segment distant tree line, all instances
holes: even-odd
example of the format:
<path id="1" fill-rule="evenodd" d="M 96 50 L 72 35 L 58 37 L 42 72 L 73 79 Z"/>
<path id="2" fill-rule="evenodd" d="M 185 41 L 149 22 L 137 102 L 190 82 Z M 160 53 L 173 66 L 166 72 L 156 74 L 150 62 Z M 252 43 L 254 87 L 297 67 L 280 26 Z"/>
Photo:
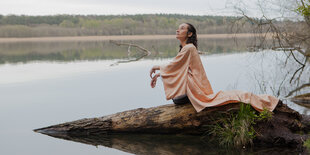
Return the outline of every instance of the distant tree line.
<path id="1" fill-rule="evenodd" d="M 0 15 L 0 37 L 29 37 L 52 36 L 78 36 L 101 35 L 131 35 L 154 34 L 174 34 L 177 27 L 180 23 L 187 22 L 192 23 L 197 29 L 200 34 L 231 33 L 230 26 L 232 21 L 233 23 L 237 17 L 221 16 L 198 16 L 174 14 L 142 14 L 140 15 L 62 15 L 40 16 L 14 15 L 5 15 L 7 16 Z M 248 23 L 242 30 L 237 32 L 244 33 L 249 32 L 250 23 Z"/>

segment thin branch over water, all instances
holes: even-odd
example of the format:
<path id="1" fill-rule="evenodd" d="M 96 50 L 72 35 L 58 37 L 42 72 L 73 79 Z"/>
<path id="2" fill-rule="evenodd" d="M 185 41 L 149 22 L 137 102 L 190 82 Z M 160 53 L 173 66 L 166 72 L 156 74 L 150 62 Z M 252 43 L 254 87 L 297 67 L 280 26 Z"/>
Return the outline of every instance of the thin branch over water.
<path id="1" fill-rule="evenodd" d="M 123 43 L 111 40 L 110 39 L 110 43 L 114 44 L 118 46 L 128 46 L 128 51 L 127 49 L 128 55 L 128 60 L 120 60 L 115 63 L 114 63 L 109 66 L 114 66 L 119 64 L 120 63 L 127 63 L 131 62 L 138 61 L 143 58 L 151 54 L 151 52 L 143 47 L 139 45 L 130 43 Z M 141 50 L 142 51 L 142 55 L 138 57 L 133 59 L 129 59 L 131 52 L 131 47 L 135 47 Z"/>

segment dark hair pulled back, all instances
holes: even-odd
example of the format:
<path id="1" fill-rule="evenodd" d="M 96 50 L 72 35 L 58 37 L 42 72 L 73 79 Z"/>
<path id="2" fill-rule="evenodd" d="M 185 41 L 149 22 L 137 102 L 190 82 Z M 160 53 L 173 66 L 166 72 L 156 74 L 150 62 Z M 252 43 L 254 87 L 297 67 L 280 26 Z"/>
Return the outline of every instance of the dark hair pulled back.
<path id="1" fill-rule="evenodd" d="M 192 43 L 196 48 L 197 50 L 198 48 L 198 44 L 197 35 L 195 27 L 191 24 L 189 23 L 184 23 L 188 25 L 188 30 L 187 35 L 191 33 L 192 33 L 191 37 L 189 37 L 187 38 L 187 42 L 186 42 L 187 44 Z M 179 52 L 182 48 L 182 45 L 180 45 L 180 49 Z"/>

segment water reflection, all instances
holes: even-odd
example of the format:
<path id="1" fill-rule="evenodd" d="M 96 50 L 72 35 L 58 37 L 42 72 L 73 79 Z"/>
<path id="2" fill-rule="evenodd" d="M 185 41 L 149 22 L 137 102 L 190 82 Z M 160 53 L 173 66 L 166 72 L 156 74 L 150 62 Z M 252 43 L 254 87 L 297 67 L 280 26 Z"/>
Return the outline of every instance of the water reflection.
<path id="1" fill-rule="evenodd" d="M 14 43 L 0 43 L 0 85 L 1 105 L 0 112 L 4 129 L 2 136 L 10 140 L 10 146 L 1 149 L 8 152 L 13 150 L 14 146 L 29 148 L 29 152 L 35 151 L 37 146 L 52 148 L 51 154 L 63 154 L 62 150 L 69 150 L 67 146 L 72 145 L 72 150 L 76 150 L 81 146 L 65 142 L 54 149 L 59 142 L 48 139 L 32 133 L 31 129 L 85 117 L 95 117 L 135 108 L 157 106 L 167 103 L 164 98 L 163 87 L 160 83 L 156 89 L 150 89 L 149 84 L 149 78 L 147 74 L 152 65 L 166 63 L 178 53 L 178 42 L 174 40 L 144 40 L 130 42 L 141 46 L 151 51 L 151 54 L 136 62 L 111 67 L 110 65 L 120 61 L 135 60 L 141 56 L 141 51 L 131 47 L 131 52 L 128 56 L 128 47 L 114 45 L 108 42 L 92 42 Z M 247 52 L 247 38 L 236 46 L 233 39 L 200 39 L 199 44 L 199 50 L 210 54 L 201 57 L 208 76 L 215 91 L 231 89 L 238 89 L 258 93 L 266 93 L 278 96 L 291 107 L 303 114 L 310 114 L 310 110 L 287 100 L 293 96 L 309 92 L 309 88 L 304 85 L 310 82 L 310 73 L 309 62 L 302 72 L 298 72 L 292 81 L 291 78 L 299 67 L 293 60 L 285 58 L 287 53 L 279 51 L 271 51 Z M 220 151 L 224 154 L 250 154 L 252 150 L 224 152 L 227 150 L 217 148 L 209 144 L 204 144 L 200 141 L 200 137 L 173 136 L 163 135 L 112 135 L 107 137 L 94 136 L 84 137 L 68 136 L 68 140 L 94 145 L 100 145 L 118 149 L 133 153 L 148 154 L 184 154 L 188 149 L 190 153 L 205 154 L 206 152 L 216 154 Z M 266 153 L 277 153 L 283 151 L 283 149 L 272 148 Z M 27 138 L 20 139 L 19 137 L 24 137 L 26 132 L 31 132 Z M 0 140 L 5 147 L 9 142 Z M 22 122 L 23 126 L 13 123 L 17 121 Z M 259 150 L 263 152 L 252 151 L 256 153 L 264 153 L 265 149 Z M 22 140 L 23 143 L 16 144 L 15 142 Z M 305 60 L 297 55 L 301 62 Z M 36 137 L 44 139 L 30 140 Z M 77 150 L 74 154 L 83 154 Z M 56 142 L 52 147 L 49 142 Z M 12 130 L 12 126 L 20 131 Z"/>
<path id="2" fill-rule="evenodd" d="M 201 140 L 200 136 L 182 135 L 166 135 L 152 134 L 154 135 L 146 134 L 133 134 L 111 135 L 92 135 L 84 136 L 61 134 L 53 134 L 52 137 L 58 138 L 90 145 L 99 146 L 103 146 L 120 150 L 129 153 L 143 155 L 148 155 L 152 154 L 161 155 L 170 155 L 191 154 L 195 155 L 208 154 L 215 154 L 213 155 L 222 154 L 238 155 L 241 154 L 269 154 L 267 153 L 276 154 L 298 154 L 298 151 L 293 149 L 287 148 L 277 148 L 273 147 L 272 149 L 268 148 L 260 148 L 258 147 L 254 149 L 244 149 L 220 148 L 215 144 L 210 143 L 206 143 Z"/>
<path id="3" fill-rule="evenodd" d="M 122 63 L 126 63 L 138 61 L 142 59 L 162 59 L 174 57 L 178 51 L 178 43 L 176 39 L 168 39 L 164 40 L 146 40 L 124 41 L 117 41 L 118 43 L 139 45 L 149 52 L 141 52 L 141 49 L 130 46 L 118 46 L 114 43 L 108 41 L 72 42 L 43 42 L 39 43 L 35 42 L 0 43 L 0 63 L 2 68 L 0 72 L 4 73 L 2 80 L 5 79 L 5 68 L 7 68 L 7 64 L 25 63 L 30 64 L 39 61 L 49 64 L 51 62 L 66 62 L 66 64 L 62 65 L 63 69 L 59 68 L 59 71 L 65 70 L 66 66 L 70 66 L 71 62 L 82 61 L 111 60 L 109 66 L 114 66 Z M 249 83 L 251 89 L 247 88 L 245 89 L 255 93 L 262 94 L 266 93 L 271 94 L 285 100 L 297 95 L 310 92 L 309 84 L 310 78 L 309 60 L 306 60 L 301 54 L 296 52 L 293 60 L 290 52 L 277 51 L 277 52 L 265 50 L 266 51 L 253 52 L 248 59 L 249 63 L 247 73 L 248 79 L 251 79 Z M 244 52 L 248 51 L 247 44 L 252 41 L 249 37 L 244 39 L 238 39 L 238 46 L 234 39 L 199 39 L 199 50 L 208 54 L 229 54 L 237 52 Z M 9 77 L 5 80 L 20 78 L 20 79 L 27 79 L 27 76 L 14 76 L 14 78 Z M 301 68 L 295 59 L 301 62 L 306 62 L 306 65 Z M 239 85 L 236 81 L 234 88 Z M 47 73 L 42 75 L 48 76 L 51 74 Z M 40 73 L 46 69 L 41 68 Z M 15 74 L 24 72 L 20 70 Z M 69 73 L 72 71 L 66 71 Z"/>
<path id="4" fill-rule="evenodd" d="M 95 41 L 87 42 L 28 42 L 6 43 L 0 43 L 0 64 L 9 63 L 26 63 L 32 61 L 61 61 L 66 62 L 80 60 L 100 60 L 123 59 L 129 59 L 127 51 L 129 47 L 121 46 L 117 46 L 114 44 L 112 44 L 108 41 Z M 127 43 L 131 43 L 139 45 L 152 52 L 146 59 L 170 58 L 175 56 L 178 50 L 178 43 L 176 39 L 169 39 L 167 40 L 144 40 L 130 41 L 132 42 L 124 41 Z M 199 42 L 199 51 L 205 51 L 211 54 L 218 53 L 226 53 L 246 51 L 247 49 L 246 44 L 249 39 L 243 39 L 239 45 L 235 47 L 235 41 L 231 39 L 200 39 Z M 141 52 L 135 48 L 132 48 L 130 58 L 136 58 L 141 56 Z"/>

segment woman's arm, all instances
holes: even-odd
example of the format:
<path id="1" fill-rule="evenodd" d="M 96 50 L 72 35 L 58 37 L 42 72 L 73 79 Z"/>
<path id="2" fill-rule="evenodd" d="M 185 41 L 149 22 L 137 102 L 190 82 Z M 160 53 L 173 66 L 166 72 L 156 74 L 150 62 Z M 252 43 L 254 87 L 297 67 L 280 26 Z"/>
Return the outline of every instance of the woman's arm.
<path id="1" fill-rule="evenodd" d="M 154 72 L 155 74 L 156 70 L 160 70 L 160 66 L 156 65 L 155 66 L 154 65 L 150 71 L 151 82 L 151 86 L 153 89 L 156 85 L 157 79 L 160 75 L 160 73 L 158 73 L 153 76 L 152 76 Z"/>
<path id="2" fill-rule="evenodd" d="M 153 80 L 153 75 L 152 77 L 153 73 L 155 73 L 157 71 L 155 70 L 160 70 L 160 66 L 156 65 L 154 65 L 150 71 L 150 76 Z M 155 76 L 154 75 L 154 77 L 155 77 Z"/>
<path id="3" fill-rule="evenodd" d="M 151 86 L 153 89 L 156 85 L 157 79 L 160 75 L 160 73 L 158 73 L 154 75 L 154 78 L 153 76 L 151 82 Z"/>

